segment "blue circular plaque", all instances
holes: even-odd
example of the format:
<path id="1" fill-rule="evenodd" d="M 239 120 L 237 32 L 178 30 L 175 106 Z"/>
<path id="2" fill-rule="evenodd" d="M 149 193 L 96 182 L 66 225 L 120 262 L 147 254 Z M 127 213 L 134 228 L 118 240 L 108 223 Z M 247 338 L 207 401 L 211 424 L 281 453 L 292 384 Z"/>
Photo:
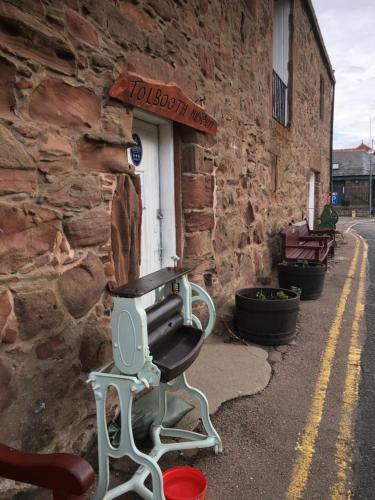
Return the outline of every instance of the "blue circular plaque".
<path id="1" fill-rule="evenodd" d="M 141 139 L 140 138 L 138 134 L 134 133 L 133 133 L 132 137 L 135 144 L 132 148 L 131 146 L 130 152 L 131 160 L 134 166 L 139 166 L 142 160 L 142 156 L 143 152 Z"/>

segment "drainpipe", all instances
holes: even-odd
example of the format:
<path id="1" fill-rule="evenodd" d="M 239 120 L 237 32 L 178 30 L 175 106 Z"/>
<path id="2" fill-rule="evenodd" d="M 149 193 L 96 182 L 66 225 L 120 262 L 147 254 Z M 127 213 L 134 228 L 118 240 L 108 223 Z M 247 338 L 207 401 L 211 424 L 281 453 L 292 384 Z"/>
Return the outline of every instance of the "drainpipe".
<path id="1" fill-rule="evenodd" d="M 330 193 L 330 203 L 332 203 L 333 180 L 332 166 L 333 158 L 333 136 L 334 114 L 334 110 L 335 88 L 335 78 L 332 82 L 332 96 L 331 117 L 330 138 L 330 189 L 329 187 Z"/>
<path id="2" fill-rule="evenodd" d="M 372 169 L 373 163 L 372 161 L 373 151 L 369 151 L 369 163 L 370 161 L 369 168 L 369 215 L 370 219 L 372 216 L 372 177 L 373 177 L 372 173 Z"/>

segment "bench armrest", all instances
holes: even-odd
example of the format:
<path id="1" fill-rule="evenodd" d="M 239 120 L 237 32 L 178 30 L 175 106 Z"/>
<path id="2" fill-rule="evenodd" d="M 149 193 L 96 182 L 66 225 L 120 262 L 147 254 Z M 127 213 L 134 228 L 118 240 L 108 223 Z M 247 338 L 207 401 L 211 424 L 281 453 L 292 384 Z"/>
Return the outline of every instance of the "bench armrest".
<path id="1" fill-rule="evenodd" d="M 51 490 L 55 492 L 62 492 L 67 495 L 83 495 L 90 487 L 93 483 L 95 478 L 94 472 L 90 465 L 82 458 L 76 455 L 63 453 L 43 454 L 26 453 L 14 449 L 0 443 L 0 476 Z"/>

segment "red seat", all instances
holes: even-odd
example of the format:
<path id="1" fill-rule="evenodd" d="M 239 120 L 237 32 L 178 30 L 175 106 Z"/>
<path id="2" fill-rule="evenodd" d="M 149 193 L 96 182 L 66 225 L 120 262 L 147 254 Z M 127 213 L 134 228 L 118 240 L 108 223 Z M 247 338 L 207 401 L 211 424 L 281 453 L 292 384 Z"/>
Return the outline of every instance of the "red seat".
<path id="1" fill-rule="evenodd" d="M 282 259 L 286 261 L 303 260 L 311 262 L 315 262 L 324 263 L 327 267 L 327 258 L 329 253 L 333 254 L 334 244 L 334 240 L 329 236 L 320 232 L 313 231 L 309 229 L 307 221 L 296 224 L 291 224 L 286 228 L 280 232 L 281 238 L 281 247 Z"/>

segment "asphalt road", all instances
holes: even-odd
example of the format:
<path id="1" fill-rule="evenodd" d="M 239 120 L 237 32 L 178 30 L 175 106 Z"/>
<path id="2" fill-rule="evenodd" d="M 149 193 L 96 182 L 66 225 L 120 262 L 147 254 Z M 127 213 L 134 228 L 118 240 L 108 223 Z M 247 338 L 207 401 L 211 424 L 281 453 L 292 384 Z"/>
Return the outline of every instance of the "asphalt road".
<path id="1" fill-rule="evenodd" d="M 361 359 L 361 378 L 360 382 L 358 410 L 355 431 L 356 455 L 354 465 L 354 484 L 353 499 L 375 499 L 375 338 L 374 334 L 375 316 L 375 221 L 371 223 L 357 224 L 352 228 L 365 238 L 369 247 L 368 286 L 366 294 L 365 317 L 366 332 Z"/>

